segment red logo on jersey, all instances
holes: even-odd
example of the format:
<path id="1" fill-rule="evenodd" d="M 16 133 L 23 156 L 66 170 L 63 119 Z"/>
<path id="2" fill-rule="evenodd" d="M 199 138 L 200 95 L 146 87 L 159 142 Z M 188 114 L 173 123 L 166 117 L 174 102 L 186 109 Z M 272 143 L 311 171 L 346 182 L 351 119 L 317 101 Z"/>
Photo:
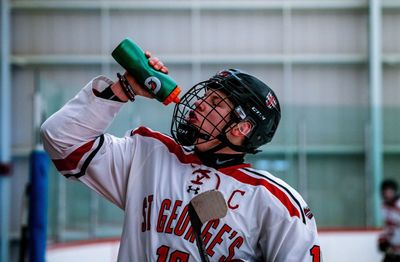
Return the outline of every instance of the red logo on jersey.
<path id="1" fill-rule="evenodd" d="M 269 109 L 275 108 L 277 104 L 277 101 L 274 95 L 273 95 L 270 91 L 266 97 L 266 104 Z"/>
<path id="2" fill-rule="evenodd" d="M 234 259 L 235 254 L 245 242 L 245 239 L 240 230 L 235 230 L 235 227 L 227 224 L 221 219 L 216 219 L 207 222 L 202 228 L 201 233 L 201 237 L 203 238 L 205 250 L 212 261 L 240 261 Z M 155 229 L 157 233 L 172 234 L 190 243 L 194 243 L 196 237 L 190 222 L 189 211 L 188 205 L 184 206 L 182 200 L 163 199 L 158 212 L 152 212 L 159 215 L 157 217 L 153 218 L 156 223 Z M 169 246 L 163 245 L 158 248 L 157 256 L 159 256 L 157 261 L 188 261 L 183 257 L 177 255 L 184 255 L 183 253 L 175 250 L 174 255 L 178 257 L 171 256 L 170 260 L 166 258 L 169 251 Z M 219 246 L 228 248 L 221 250 Z"/>
<path id="3" fill-rule="evenodd" d="M 196 179 L 189 181 L 192 183 L 197 185 L 201 185 L 203 184 L 202 180 L 205 179 L 210 179 L 210 176 L 208 175 L 211 171 L 210 170 L 198 169 L 194 171 L 193 170 L 192 174 L 199 174 L 196 177 Z"/>
<path id="4" fill-rule="evenodd" d="M 237 209 L 239 206 L 239 204 L 237 204 L 233 205 L 232 202 L 234 201 L 232 201 L 236 193 L 238 193 L 243 196 L 245 193 L 245 191 L 239 190 L 234 190 L 231 195 L 228 201 L 228 207 L 231 209 Z M 235 202 L 239 203 L 241 201 L 239 200 Z"/>

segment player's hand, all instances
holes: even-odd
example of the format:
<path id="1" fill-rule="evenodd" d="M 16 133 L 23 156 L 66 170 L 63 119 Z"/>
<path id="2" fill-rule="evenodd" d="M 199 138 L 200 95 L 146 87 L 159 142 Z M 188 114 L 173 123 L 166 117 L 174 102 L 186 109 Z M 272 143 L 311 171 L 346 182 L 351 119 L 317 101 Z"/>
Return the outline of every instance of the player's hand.
<path id="1" fill-rule="evenodd" d="M 126 71 L 124 74 L 125 77 L 128 81 L 132 87 L 136 95 L 137 96 L 141 96 L 149 98 L 154 98 L 154 96 L 145 88 L 139 84 L 136 80 L 130 73 Z"/>
<path id="2" fill-rule="evenodd" d="M 166 74 L 168 73 L 168 69 L 159 58 L 151 56 L 151 52 L 147 51 L 145 51 L 145 56 L 148 58 L 149 62 L 148 62 L 150 66 L 156 70 Z M 127 72 L 125 72 L 125 76 L 129 82 L 130 82 L 136 93 L 136 95 L 142 96 L 150 98 L 153 98 L 153 95 L 147 91 L 147 89 L 140 86 L 136 80 Z"/>
<path id="3" fill-rule="evenodd" d="M 160 59 L 156 57 L 151 57 L 151 53 L 148 51 L 146 51 L 145 54 L 146 56 L 149 60 L 149 65 L 153 67 L 154 69 L 166 74 L 168 74 L 168 67 L 165 66 L 162 61 L 158 60 Z"/>

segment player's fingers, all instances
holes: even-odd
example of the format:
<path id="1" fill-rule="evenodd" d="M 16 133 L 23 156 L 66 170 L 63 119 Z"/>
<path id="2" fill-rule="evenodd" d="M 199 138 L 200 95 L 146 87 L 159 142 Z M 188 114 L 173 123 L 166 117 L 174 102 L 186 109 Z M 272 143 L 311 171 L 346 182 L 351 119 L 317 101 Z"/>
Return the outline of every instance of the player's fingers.
<path id="1" fill-rule="evenodd" d="M 154 66 L 155 69 L 157 70 L 161 70 L 164 66 L 164 64 L 160 61 L 158 61 Z"/>
<path id="2" fill-rule="evenodd" d="M 169 67 L 163 66 L 161 69 L 161 70 L 163 73 L 168 74 L 169 69 L 167 68 Z"/>
<path id="3" fill-rule="evenodd" d="M 148 58 L 152 57 L 151 56 L 151 52 L 147 51 L 145 51 L 145 56 Z"/>
<path id="4" fill-rule="evenodd" d="M 156 57 L 155 57 L 150 60 L 152 61 L 149 61 L 150 64 L 154 69 L 159 70 L 164 66 L 162 62 Z"/>
<path id="5" fill-rule="evenodd" d="M 150 66 L 151 66 L 156 70 L 160 71 L 167 74 L 168 72 L 168 68 L 164 65 L 162 61 L 160 61 L 158 57 L 151 57 L 150 59 L 149 57 L 149 62 L 148 62 Z"/>
<path id="6" fill-rule="evenodd" d="M 164 62 L 159 61 L 159 63 L 157 63 L 157 67 L 159 67 L 159 69 L 156 69 L 164 73 L 168 73 L 168 68 L 162 63 Z"/>
<path id="7" fill-rule="evenodd" d="M 148 63 L 153 67 L 159 62 L 159 59 L 157 57 L 153 57 L 151 58 L 150 58 Z"/>

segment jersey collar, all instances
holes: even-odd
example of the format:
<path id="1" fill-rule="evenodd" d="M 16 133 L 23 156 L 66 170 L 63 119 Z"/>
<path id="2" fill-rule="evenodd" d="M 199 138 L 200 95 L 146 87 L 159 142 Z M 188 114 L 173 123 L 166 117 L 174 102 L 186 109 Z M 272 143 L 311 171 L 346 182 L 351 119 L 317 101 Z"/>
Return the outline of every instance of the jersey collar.
<path id="1" fill-rule="evenodd" d="M 201 152 L 197 150 L 194 151 L 203 164 L 217 169 L 234 166 L 239 165 L 244 163 L 244 154 L 229 154 L 211 153 L 213 154 Z"/>

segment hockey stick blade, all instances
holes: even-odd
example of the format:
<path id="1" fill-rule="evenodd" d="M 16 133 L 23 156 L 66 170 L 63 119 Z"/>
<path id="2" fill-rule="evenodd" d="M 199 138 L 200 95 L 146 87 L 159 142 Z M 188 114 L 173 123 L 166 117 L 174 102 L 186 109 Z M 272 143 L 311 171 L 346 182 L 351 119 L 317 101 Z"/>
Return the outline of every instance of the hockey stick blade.
<path id="1" fill-rule="evenodd" d="M 194 197 L 190 202 L 199 218 L 201 223 L 203 224 L 210 220 L 219 219 L 225 217 L 227 213 L 227 205 L 225 200 L 221 192 L 216 190 L 211 190 L 200 194 Z"/>
<path id="2" fill-rule="evenodd" d="M 202 225 L 208 221 L 223 218 L 227 213 L 227 207 L 226 202 L 221 192 L 214 190 L 210 190 L 202 193 L 198 195 L 191 200 L 189 204 L 189 215 L 196 239 L 196 244 L 198 248 L 200 256 L 202 262 L 210 262 L 207 254 L 205 248 L 201 234 L 201 229 Z"/>

